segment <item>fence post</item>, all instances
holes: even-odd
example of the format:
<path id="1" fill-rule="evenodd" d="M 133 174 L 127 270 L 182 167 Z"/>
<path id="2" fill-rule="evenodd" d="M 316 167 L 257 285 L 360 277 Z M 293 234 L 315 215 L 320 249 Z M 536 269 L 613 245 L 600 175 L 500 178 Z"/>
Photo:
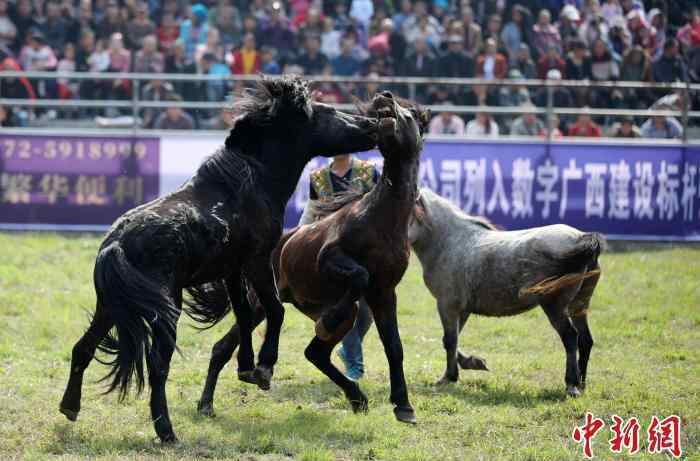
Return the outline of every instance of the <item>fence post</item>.
<path id="1" fill-rule="evenodd" d="M 139 127 L 138 119 L 139 103 L 140 83 L 140 79 L 134 79 L 132 87 L 132 122 L 132 129 L 134 132 L 138 131 Z"/>

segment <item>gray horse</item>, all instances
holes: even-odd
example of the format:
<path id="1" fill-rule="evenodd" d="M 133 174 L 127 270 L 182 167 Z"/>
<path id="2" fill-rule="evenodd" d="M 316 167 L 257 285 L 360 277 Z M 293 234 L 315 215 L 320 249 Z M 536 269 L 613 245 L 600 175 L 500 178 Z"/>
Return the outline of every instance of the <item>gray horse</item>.
<path id="1" fill-rule="evenodd" d="M 425 284 L 436 299 L 444 331 L 443 342 L 447 355 L 447 369 L 438 384 L 458 381 L 459 368 L 488 370 L 483 359 L 458 352 L 458 337 L 470 314 L 493 316 L 516 315 L 541 305 L 551 324 L 561 337 L 566 353 L 566 391 L 573 397 L 580 395 L 585 386 L 586 370 L 593 342 L 587 321 L 587 309 L 600 275 L 598 259 L 603 241 L 597 233 L 584 233 L 567 225 L 554 225 L 518 231 L 500 231 L 484 219 L 467 215 L 447 200 L 424 188 L 421 192 L 409 230 L 409 240 L 422 265 Z"/>

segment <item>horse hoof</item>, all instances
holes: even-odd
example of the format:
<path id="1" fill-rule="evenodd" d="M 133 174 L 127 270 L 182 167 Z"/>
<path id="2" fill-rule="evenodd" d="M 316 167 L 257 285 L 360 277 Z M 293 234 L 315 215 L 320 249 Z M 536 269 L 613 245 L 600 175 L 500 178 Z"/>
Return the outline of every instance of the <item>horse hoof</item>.
<path id="1" fill-rule="evenodd" d="M 162 436 L 160 436 L 161 443 L 162 445 L 171 446 L 177 444 L 179 441 L 175 434 L 174 433 L 170 433 Z"/>
<path id="2" fill-rule="evenodd" d="M 458 359 L 459 364 L 462 369 L 477 370 L 489 371 L 489 370 L 484 359 L 479 357 L 473 356 L 469 356 Z"/>
<path id="3" fill-rule="evenodd" d="M 361 392 L 358 396 L 349 399 L 352 409 L 354 413 L 368 413 L 368 400 L 366 396 Z"/>
<path id="4" fill-rule="evenodd" d="M 456 383 L 458 379 L 451 379 L 446 376 L 443 376 L 442 378 L 435 383 L 435 385 L 440 387 Z"/>
<path id="5" fill-rule="evenodd" d="M 258 382 L 255 376 L 255 370 L 248 370 L 244 371 L 239 371 L 238 374 L 238 379 L 243 382 L 251 384 L 258 384 Z"/>
<path id="6" fill-rule="evenodd" d="M 200 415 L 207 417 L 216 417 L 212 402 L 202 402 L 201 400 L 198 404 L 197 409 Z"/>
<path id="7" fill-rule="evenodd" d="M 395 407 L 394 412 L 395 416 L 398 421 L 413 425 L 417 424 L 417 422 L 414 410 L 410 407 Z"/>
<path id="8" fill-rule="evenodd" d="M 258 385 L 259 388 L 266 391 L 270 389 L 271 385 L 271 381 L 273 374 L 272 369 L 258 366 L 255 369 L 253 373 L 254 377 L 254 383 Z"/>
<path id="9" fill-rule="evenodd" d="M 582 395 L 581 391 L 575 386 L 568 385 L 566 389 L 567 394 L 572 398 L 576 398 Z"/>
<path id="10" fill-rule="evenodd" d="M 63 406 L 59 406 L 59 411 L 70 421 L 75 422 L 77 419 L 79 411 L 69 409 Z"/>

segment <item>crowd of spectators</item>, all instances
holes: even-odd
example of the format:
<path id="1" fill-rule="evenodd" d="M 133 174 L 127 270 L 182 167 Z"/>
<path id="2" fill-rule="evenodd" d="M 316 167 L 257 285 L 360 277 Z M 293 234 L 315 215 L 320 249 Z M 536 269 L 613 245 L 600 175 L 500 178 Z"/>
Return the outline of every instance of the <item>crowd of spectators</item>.
<path id="1" fill-rule="evenodd" d="M 228 75 L 296 73 L 310 75 L 361 76 L 476 77 L 488 80 L 529 78 L 604 81 L 700 82 L 700 11 L 695 0 L 453 0 L 193 0 L 85 0 L 0 0 L 0 70 L 126 72 Z M 0 86 L 1 97 L 130 100 L 137 89 L 129 80 L 7 79 Z M 543 89 L 519 87 L 421 85 L 412 93 L 421 104 L 546 107 L 547 95 Z M 539 135 L 546 125 L 537 114 L 494 117 L 483 110 L 470 118 L 448 112 L 437 115 L 430 126 L 431 133 L 497 136 L 502 134 Z M 584 87 L 573 89 L 557 88 L 553 95 L 555 107 L 632 108 L 669 108 L 654 102 L 665 94 L 647 90 Z M 600 123 L 615 122 L 609 132 L 622 136 L 678 136 L 675 119 L 653 118 L 638 128 L 634 119 L 595 120 L 584 113 L 576 118 L 564 116 L 554 122 L 558 133 L 569 136 L 601 136 Z M 222 101 L 236 88 L 227 79 L 189 82 L 152 79 L 138 86 L 141 101 Z M 214 111 L 152 110 L 140 112 L 144 127 L 222 127 L 226 122 Z M 353 96 L 366 97 L 378 85 L 324 84 L 319 85 L 324 102 L 351 102 Z M 121 115 L 93 109 L 60 112 L 71 117 Z M 22 123 L 9 107 L 1 110 L 0 124 Z M 692 105 L 694 100 L 673 95 L 672 103 Z M 405 96 L 410 92 L 404 85 L 391 89 Z"/>

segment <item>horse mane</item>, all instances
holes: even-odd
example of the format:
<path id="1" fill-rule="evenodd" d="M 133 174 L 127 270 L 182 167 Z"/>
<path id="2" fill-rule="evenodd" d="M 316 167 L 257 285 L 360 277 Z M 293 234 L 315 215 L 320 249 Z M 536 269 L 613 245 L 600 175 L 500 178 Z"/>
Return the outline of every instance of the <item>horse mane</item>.
<path id="1" fill-rule="evenodd" d="M 288 122 L 291 116 L 310 116 L 311 110 L 310 103 L 309 83 L 297 76 L 285 76 L 273 79 L 263 76 L 253 87 L 243 90 L 231 109 L 238 115 L 225 141 L 225 146 L 210 156 L 200 165 L 197 176 L 210 183 L 220 184 L 236 191 L 252 183 L 254 171 L 260 164 L 256 158 L 261 137 L 260 128 L 276 123 L 277 121 Z"/>
<path id="2" fill-rule="evenodd" d="M 276 78 L 270 78 L 263 76 L 256 83 L 254 87 L 245 89 L 237 96 L 231 109 L 237 116 L 226 140 L 225 144 L 229 149 L 247 138 L 255 137 L 250 131 L 262 127 L 271 125 L 278 121 L 288 122 L 288 117 L 299 115 L 311 116 L 309 82 L 291 74 Z"/>
<path id="3" fill-rule="evenodd" d="M 442 202 L 446 208 L 447 208 L 456 215 L 477 226 L 487 230 L 501 231 L 499 230 L 503 230 L 491 222 L 488 218 L 481 216 L 476 216 L 468 214 L 458 207 L 452 202 L 429 189 L 425 188 L 420 188 L 421 193 L 419 198 L 419 202 L 424 209 L 423 212 L 425 212 L 425 200 L 423 197 L 422 190 L 425 189 L 429 190 L 435 197 L 439 199 L 438 202 Z"/>
<path id="4" fill-rule="evenodd" d="M 476 225 L 489 230 L 494 230 L 496 231 L 501 230 L 488 219 L 486 217 L 469 215 L 465 213 L 465 217 L 471 222 Z"/>

